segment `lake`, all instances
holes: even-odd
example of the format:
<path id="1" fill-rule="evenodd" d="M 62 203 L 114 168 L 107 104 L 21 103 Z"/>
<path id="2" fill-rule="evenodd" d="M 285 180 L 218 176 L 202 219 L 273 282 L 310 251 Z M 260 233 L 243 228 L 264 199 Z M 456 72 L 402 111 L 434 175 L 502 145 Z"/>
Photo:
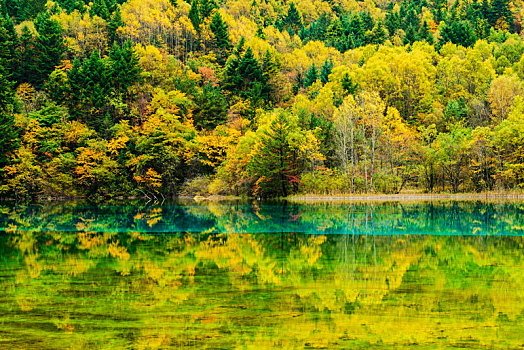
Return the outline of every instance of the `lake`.
<path id="1" fill-rule="evenodd" d="M 451 201 L 336 204 L 300 204 L 250 201 L 201 203 L 189 201 L 157 205 L 138 203 L 95 204 L 72 202 L 25 206 L 0 203 L 0 348 L 47 349 L 150 349 L 181 348 L 209 349 L 314 348 L 336 349 L 369 348 L 477 348 L 516 349 L 524 347 L 524 202 L 455 202 Z"/>

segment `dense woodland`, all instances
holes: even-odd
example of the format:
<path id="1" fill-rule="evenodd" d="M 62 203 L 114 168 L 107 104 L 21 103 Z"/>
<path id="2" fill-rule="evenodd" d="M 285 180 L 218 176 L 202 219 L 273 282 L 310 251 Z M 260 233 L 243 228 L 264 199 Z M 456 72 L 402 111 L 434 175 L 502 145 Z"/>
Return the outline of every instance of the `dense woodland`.
<path id="1" fill-rule="evenodd" d="M 295 193 L 395 193 L 408 189 L 430 192 L 521 190 L 524 185 L 524 43 L 520 36 L 524 6 L 520 0 L 444 1 L 330 0 L 326 1 L 234 0 L 95 0 L 91 2 L 80 0 L 0 0 L 0 196 L 16 198 L 43 196 L 77 196 L 101 198 L 132 195 L 159 198 L 183 194 L 285 196 Z"/>

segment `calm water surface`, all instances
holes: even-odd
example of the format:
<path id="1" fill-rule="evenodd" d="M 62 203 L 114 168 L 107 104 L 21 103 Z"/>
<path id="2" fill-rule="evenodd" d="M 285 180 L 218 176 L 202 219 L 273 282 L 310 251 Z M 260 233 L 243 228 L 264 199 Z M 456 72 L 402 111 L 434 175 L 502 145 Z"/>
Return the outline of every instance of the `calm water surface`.
<path id="1" fill-rule="evenodd" d="M 524 346 L 524 203 L 443 202 L 327 205 L 320 204 L 198 203 L 159 205 L 96 205 L 69 203 L 41 206 L 0 205 L 0 349 L 127 349 L 204 348 L 216 349 L 307 348 L 473 348 L 518 349 Z"/>

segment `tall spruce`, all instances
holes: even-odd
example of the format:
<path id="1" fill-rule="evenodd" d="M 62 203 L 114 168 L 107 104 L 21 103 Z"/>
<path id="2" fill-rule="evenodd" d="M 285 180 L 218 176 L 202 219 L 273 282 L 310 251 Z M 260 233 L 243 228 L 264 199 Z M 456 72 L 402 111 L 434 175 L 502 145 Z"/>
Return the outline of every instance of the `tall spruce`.
<path id="1" fill-rule="evenodd" d="M 304 82 L 304 87 L 308 87 L 315 83 L 318 78 L 318 72 L 316 67 L 314 63 L 312 65 L 306 74 Z"/>
<path id="2" fill-rule="evenodd" d="M 142 70 L 139 65 L 139 59 L 135 52 L 131 42 L 127 41 L 121 46 L 114 44 L 109 54 L 110 64 L 111 65 L 109 74 L 111 78 L 111 82 L 116 91 L 122 94 L 126 94 L 132 85 L 140 81 L 140 74 Z"/>
<path id="3" fill-rule="evenodd" d="M 35 58 L 35 65 L 36 69 L 35 74 L 35 85 L 40 87 L 50 74 L 60 63 L 65 51 L 65 46 L 61 28 L 57 21 L 50 18 L 49 13 L 45 12 L 39 15 L 35 23 L 38 34 L 35 44 L 36 57 Z"/>
<path id="4" fill-rule="evenodd" d="M 4 54 L 0 58 L 0 177 L 3 176 L 3 169 L 9 162 L 9 154 L 15 149 L 17 134 L 14 122 L 14 117 L 13 112 L 15 103 L 14 100 L 13 83 L 8 79 L 5 67 L 6 60 Z M 10 52 L 9 42 L 4 41 L 0 41 L 0 53 Z M 4 27 L 0 26 L 0 38 L 7 36 L 7 31 Z"/>
<path id="5" fill-rule="evenodd" d="M 200 25 L 202 22 L 202 20 L 199 7 L 199 0 L 192 0 L 191 5 L 188 16 L 194 28 L 197 32 L 200 32 Z"/>
<path id="6" fill-rule="evenodd" d="M 325 61 L 321 69 L 320 75 L 320 79 L 322 83 L 322 84 L 326 84 L 329 80 L 329 75 L 330 75 L 334 65 L 333 66 L 333 62 L 329 59 Z"/>

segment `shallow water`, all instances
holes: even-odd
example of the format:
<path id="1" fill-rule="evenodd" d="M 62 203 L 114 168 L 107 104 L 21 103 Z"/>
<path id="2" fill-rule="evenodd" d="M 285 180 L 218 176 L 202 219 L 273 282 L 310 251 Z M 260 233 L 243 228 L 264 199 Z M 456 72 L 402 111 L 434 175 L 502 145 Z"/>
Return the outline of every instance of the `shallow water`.
<path id="1" fill-rule="evenodd" d="M 0 348 L 48 349 L 65 348 L 81 349 L 258 348 L 487 348 L 516 349 L 524 346 L 524 203 L 445 202 L 401 204 L 397 203 L 340 205 L 287 205 L 243 202 L 239 203 L 173 204 L 161 206 L 129 205 L 96 205 L 65 203 L 48 206 L 17 207 L 6 205 L 0 207 L 0 269 Z"/>

